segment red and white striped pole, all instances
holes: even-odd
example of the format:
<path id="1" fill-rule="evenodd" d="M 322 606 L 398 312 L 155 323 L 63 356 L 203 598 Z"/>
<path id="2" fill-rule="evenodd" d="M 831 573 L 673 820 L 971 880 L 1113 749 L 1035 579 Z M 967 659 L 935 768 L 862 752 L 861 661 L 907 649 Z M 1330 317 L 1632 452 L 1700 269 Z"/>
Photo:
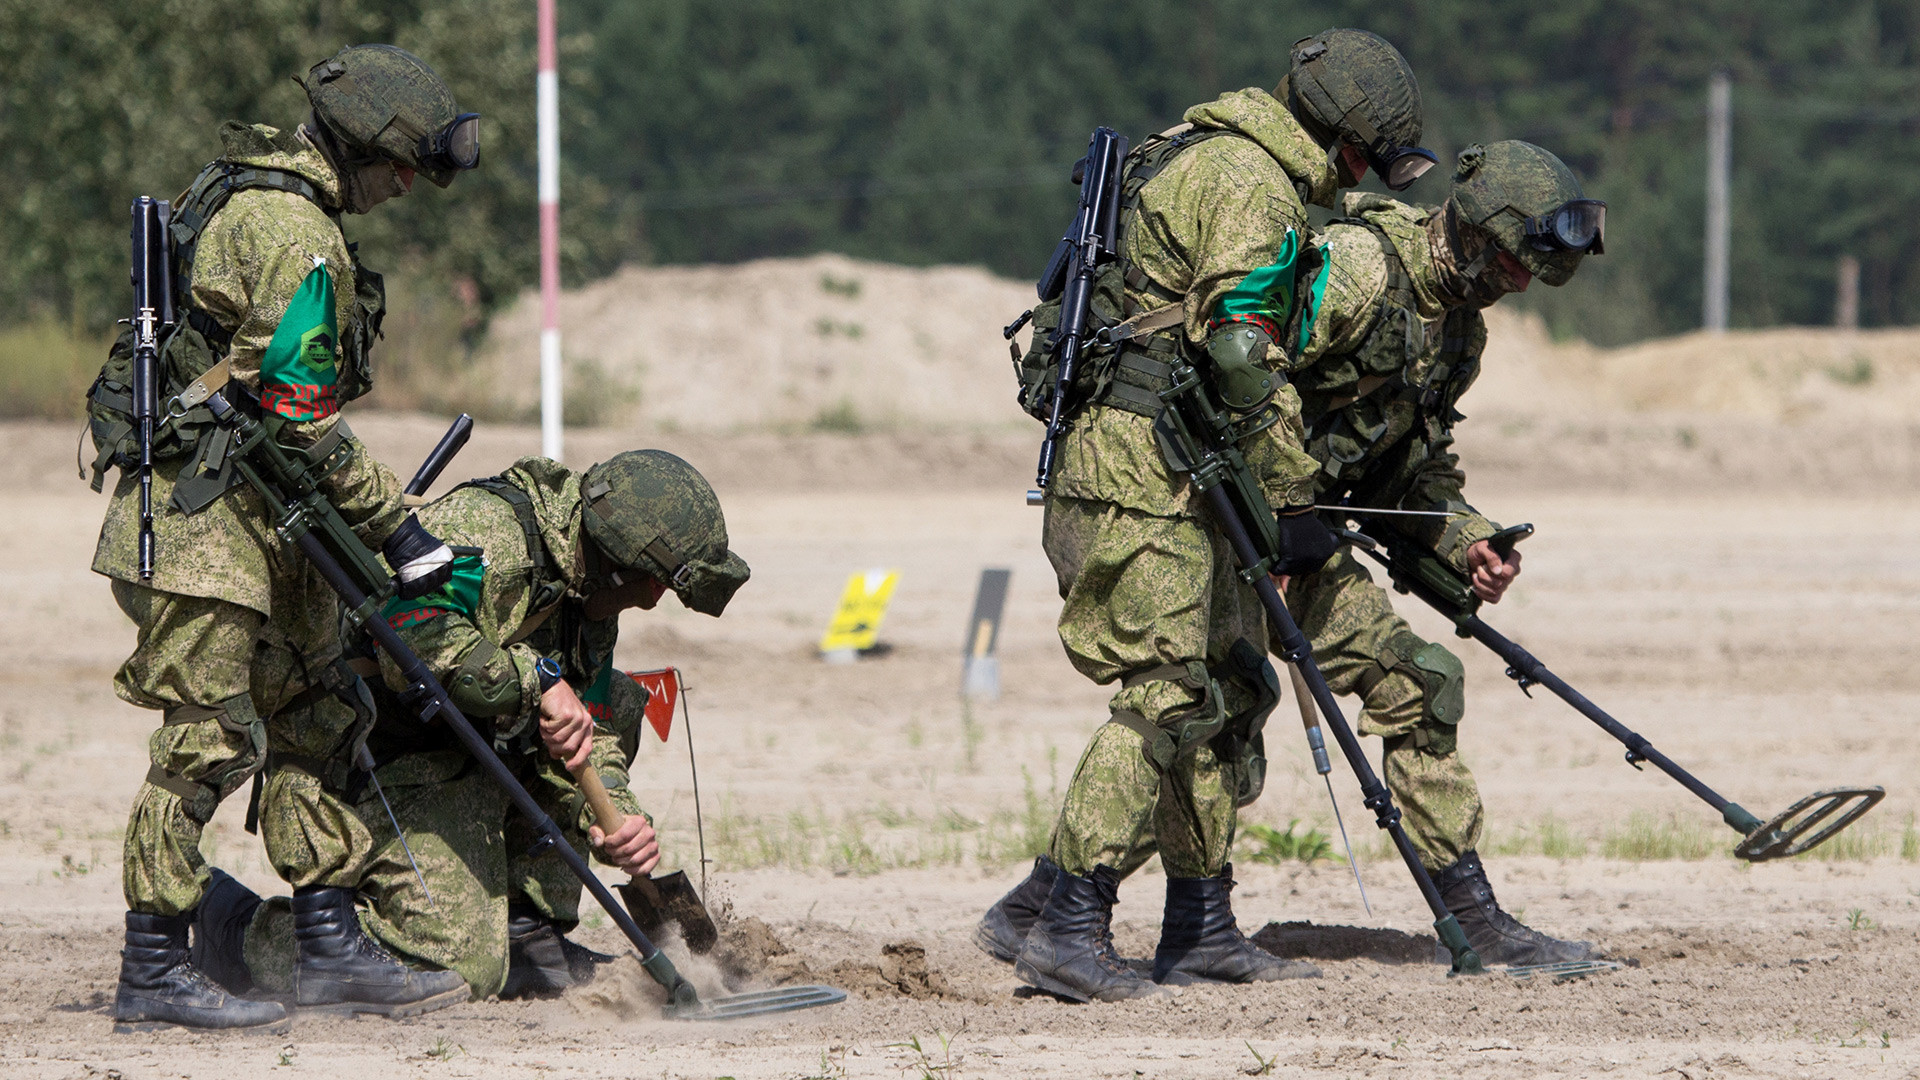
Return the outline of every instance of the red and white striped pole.
<path id="1" fill-rule="evenodd" d="M 542 321 L 540 342 L 542 455 L 557 461 L 562 458 L 562 380 L 559 317 L 559 132 L 555 0 L 537 0 L 538 48 L 537 101 L 538 180 Z"/>

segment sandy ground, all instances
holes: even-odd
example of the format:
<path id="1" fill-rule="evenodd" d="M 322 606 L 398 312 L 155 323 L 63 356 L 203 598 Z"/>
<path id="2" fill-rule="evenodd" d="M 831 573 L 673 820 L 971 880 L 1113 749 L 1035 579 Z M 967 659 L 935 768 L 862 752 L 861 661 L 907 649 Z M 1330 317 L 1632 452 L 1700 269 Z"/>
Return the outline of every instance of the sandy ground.
<path id="1" fill-rule="evenodd" d="M 861 1077 L 1227 1077 L 1271 1067 L 1267 1075 L 1795 1077 L 1920 1076 L 1920 839 L 1912 834 L 1920 746 L 1909 635 L 1920 618 L 1920 507 L 1904 452 L 1863 464 L 1845 448 L 1879 430 L 1719 427 L 1712 418 L 1524 416 L 1486 423 L 1469 447 L 1476 502 L 1499 519 L 1537 523 L 1521 583 L 1488 618 L 1729 796 L 1766 815 L 1818 786 L 1881 782 L 1891 793 L 1835 859 L 1747 866 L 1724 855 L 1733 835 L 1673 783 L 1622 764 L 1619 747 L 1552 698 L 1516 694 L 1490 655 L 1462 642 L 1472 688 L 1462 746 L 1482 781 L 1491 824 L 1486 857 L 1503 901 L 1543 929 L 1591 939 L 1640 966 L 1567 984 L 1447 978 L 1440 966 L 1323 959 L 1324 979 L 1244 988 L 1192 988 L 1163 1003 L 1082 1007 L 1030 996 L 967 941 L 977 914 L 1018 877 L 1031 804 L 1042 827 L 1107 696 L 1066 666 L 1051 629 L 1058 602 L 1038 539 L 1039 513 L 1021 504 L 1033 439 L 1019 435 L 716 436 L 590 432 L 574 435 L 568 455 L 583 462 L 638 442 L 679 450 L 713 477 L 754 578 L 722 621 L 674 609 L 628 616 L 619 659 L 632 668 L 680 664 L 691 685 L 714 900 L 765 922 L 793 951 L 779 963 L 856 989 L 843 1006 L 714 1027 L 660 1021 L 633 968 L 562 1002 L 468 1004 L 410 1022 L 301 1020 L 287 1036 L 110 1035 L 120 918 L 120 828 L 142 774 L 151 716 L 114 700 L 108 682 L 133 633 L 87 565 L 103 502 L 64 472 L 73 431 L 61 425 L 0 425 L 0 641 L 12 661 L 0 675 L 0 1076 L 11 1078 L 300 1076 Z M 1388 860 L 1341 768 L 1335 784 L 1374 904 L 1366 915 L 1343 863 L 1237 864 L 1242 924 L 1298 920 L 1422 933 L 1429 921 L 1404 871 Z M 847 574 L 874 566 L 902 571 L 880 659 L 827 667 L 811 651 Z M 1014 571 L 1002 652 L 1006 695 L 963 712 L 956 693 L 963 626 L 978 570 L 988 565 Z M 684 741 L 646 742 L 635 774 L 679 864 L 697 862 Z M 1273 779 L 1251 820 L 1332 829 L 1324 791 L 1283 718 L 1275 726 Z M 429 418 L 373 415 L 355 423 L 384 459 L 410 467 L 439 431 Z M 1152 867 L 1123 888 L 1118 940 L 1134 956 L 1152 950 L 1162 889 Z M 276 885 L 230 803 L 207 841 L 213 858 L 265 892 Z M 491 427 L 478 435 L 455 472 L 483 474 L 537 445 L 531 429 Z M 1633 838 L 1704 857 L 1619 859 Z M 881 952 L 906 941 L 926 948 L 926 973 Z M 1553 434 L 1571 422 L 1600 440 L 1583 451 Z M 611 949 L 618 935 L 596 917 L 581 935 Z M 1443 635 L 1438 619 L 1407 611 L 1423 634 Z M 1671 435 L 1678 423 L 1704 432 L 1690 448 Z"/>

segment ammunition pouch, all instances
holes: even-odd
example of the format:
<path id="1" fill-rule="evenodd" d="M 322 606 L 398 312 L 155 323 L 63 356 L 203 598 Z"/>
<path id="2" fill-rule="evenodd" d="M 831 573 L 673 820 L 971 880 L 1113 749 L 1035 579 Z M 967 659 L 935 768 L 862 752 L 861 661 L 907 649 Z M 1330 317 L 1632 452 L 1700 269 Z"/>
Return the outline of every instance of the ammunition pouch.
<path id="1" fill-rule="evenodd" d="M 1422 704 L 1421 716 L 1412 733 L 1413 745 L 1438 758 L 1453 753 L 1457 746 L 1456 729 L 1464 715 L 1464 666 L 1457 656 L 1441 644 L 1427 642 L 1409 631 L 1402 631 L 1391 638 L 1360 679 L 1358 690 L 1364 699 L 1391 673 L 1405 674 L 1420 689 Z"/>

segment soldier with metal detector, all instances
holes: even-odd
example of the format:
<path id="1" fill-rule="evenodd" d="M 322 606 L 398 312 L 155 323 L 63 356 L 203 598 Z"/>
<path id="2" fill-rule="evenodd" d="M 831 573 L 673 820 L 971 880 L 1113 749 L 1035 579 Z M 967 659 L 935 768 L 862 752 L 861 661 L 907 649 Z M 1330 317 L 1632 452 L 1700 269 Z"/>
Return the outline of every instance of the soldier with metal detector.
<path id="1" fill-rule="evenodd" d="M 1470 147 L 1459 156 L 1448 199 L 1435 211 L 1360 192 L 1345 197 L 1345 216 L 1317 235 L 1321 269 L 1300 284 L 1305 317 L 1291 345 L 1286 375 L 1300 395 L 1308 449 L 1316 461 L 1315 503 L 1339 505 L 1323 514 L 1338 529 L 1353 515 L 1367 532 L 1389 534 L 1449 568 L 1484 602 L 1497 602 L 1520 571 L 1512 536 L 1467 504 L 1451 434 L 1461 396 L 1477 376 L 1487 334 L 1481 309 L 1537 280 L 1553 287 L 1566 284 L 1586 256 L 1603 252 L 1605 204 L 1586 197 L 1571 171 L 1553 154 L 1526 142 L 1508 141 Z M 1333 691 L 1362 698 L 1359 731 L 1385 740 L 1383 772 L 1423 862 L 1480 958 L 1489 963 L 1527 965 L 1592 959 L 1592 945 L 1552 938 L 1522 924 L 1499 907 L 1477 851 L 1484 818 L 1476 784 L 1457 748 L 1464 707 L 1464 669 L 1452 652 L 1413 633 L 1346 544 L 1323 568 L 1294 578 L 1285 595 Z"/>
<path id="2" fill-rule="evenodd" d="M 188 955 L 189 929 L 209 883 L 199 838 L 219 803 L 259 772 L 269 751 L 313 753 L 350 739 L 370 721 L 354 676 L 341 665 L 336 600 L 326 584 L 276 536 L 272 507 L 240 479 L 232 438 L 206 407 L 218 391 L 315 465 L 318 486 L 363 543 L 381 550 L 409 596 L 443 582 L 453 554 L 406 512 L 394 474 L 371 458 L 337 413 L 370 386 L 369 352 L 385 309 L 381 278 L 359 264 L 339 219 L 407 193 L 417 175 L 444 187 L 478 160 L 478 116 L 458 113 L 451 91 L 419 59 L 391 46 L 355 46 L 312 67 L 304 81 L 312 117 L 295 129 L 227 124 L 223 152 L 172 206 L 143 198 L 134 205 L 136 316 L 88 394 L 96 491 L 108 466 L 121 467 L 92 568 L 113 580 L 115 600 L 138 626 L 138 644 L 114 681 L 118 696 L 166 717 L 150 742 L 152 766 L 136 800 L 125 840 L 126 944 L 114 1008 L 117 1030 L 154 1024 L 231 1029 L 284 1023 L 281 1004 L 237 999 L 206 978 Z M 412 971 L 391 957 L 361 949 L 351 893 L 326 880 L 295 878 L 305 1002 L 405 1013 L 465 999 L 457 975 Z"/>
<path id="3" fill-rule="evenodd" d="M 1295 265 L 1307 249 L 1305 201 L 1331 206 L 1335 192 L 1374 167 L 1396 188 L 1408 186 L 1434 159 L 1416 145 L 1422 128 L 1418 89 L 1404 59 L 1385 41 L 1359 30 L 1332 30 L 1298 42 L 1277 91 L 1243 90 L 1188 110 L 1185 123 L 1128 151 L 1124 140 L 1101 128 L 1076 172 L 1082 207 L 1041 283 L 1032 346 L 1019 364 L 1024 407 L 1049 424 L 1037 481 L 1046 506 L 1045 542 L 1064 601 L 1059 635 L 1075 667 L 1099 684 L 1118 682 L 1109 722 L 1096 733 L 1074 774 L 1046 854 L 1029 877 L 986 913 L 975 940 L 1034 986 L 1077 999 L 1115 1000 L 1159 992 L 1156 982 L 1266 980 L 1317 974 L 1313 967 L 1272 957 L 1245 940 L 1231 915 L 1229 854 L 1238 807 L 1258 795 L 1264 772 L 1260 727 L 1278 696 L 1278 680 L 1265 658 L 1266 614 L 1195 485 L 1169 462 L 1156 424 L 1181 368 L 1197 361 L 1212 393 L 1261 419 L 1235 432 L 1230 449 L 1262 500 L 1275 544 L 1263 569 L 1282 574 L 1309 571 L 1332 552 L 1332 537 L 1310 510 L 1315 463 L 1303 452 L 1297 398 L 1276 373 L 1293 308 Z M 1113 951 L 1109 924 L 1119 881 L 1143 862 L 1157 842 L 1168 876 L 1165 916 L 1152 980 L 1128 968 Z"/>
<path id="4" fill-rule="evenodd" d="M 381 616 L 445 685 L 464 714 L 489 723 L 492 745 L 578 851 L 644 879 L 660 858 L 654 831 L 627 784 L 648 694 L 612 664 L 620 611 L 652 608 L 668 590 L 690 609 L 717 617 L 749 575 L 745 562 L 729 550 L 724 516 L 710 485 L 690 464 L 661 450 L 625 452 L 582 472 L 543 458 L 524 458 L 498 476 L 467 482 L 419 511 L 423 524 L 455 547 L 452 581 L 431 594 L 386 602 Z M 592 980 L 596 966 L 613 960 L 564 937 L 577 924 L 581 884 L 514 809 L 509 797 L 444 727 L 410 722 L 401 668 L 382 652 L 375 696 L 381 719 L 366 742 L 381 787 L 395 808 L 392 824 L 376 792 L 351 788 L 352 766 L 344 748 L 331 759 L 272 758 L 261 816 L 348 822 L 329 836 L 310 836 L 311 855 L 344 874 L 360 867 L 365 926 L 384 947 L 459 972 L 478 998 L 552 995 Z M 284 990 L 294 952 L 284 901 L 244 902 L 215 944 L 219 974 Z M 366 640 L 353 662 L 372 676 L 376 653 Z M 408 489 L 424 491 L 431 482 L 425 470 Z"/>

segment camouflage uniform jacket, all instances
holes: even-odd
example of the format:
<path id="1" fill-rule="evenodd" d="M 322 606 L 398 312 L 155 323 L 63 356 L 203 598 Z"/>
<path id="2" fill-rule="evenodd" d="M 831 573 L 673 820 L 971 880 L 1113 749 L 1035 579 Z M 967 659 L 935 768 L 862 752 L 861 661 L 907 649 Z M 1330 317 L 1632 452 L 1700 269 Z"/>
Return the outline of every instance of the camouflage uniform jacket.
<path id="1" fill-rule="evenodd" d="M 1499 528 L 1468 505 L 1451 429 L 1462 416 L 1454 406 L 1478 374 L 1487 334 L 1483 317 L 1471 307 L 1447 308 L 1436 295 L 1436 273 L 1426 225 L 1432 211 L 1371 194 L 1353 193 L 1345 198 L 1347 218 L 1333 223 L 1316 237 L 1324 254 L 1318 279 L 1303 285 L 1313 317 L 1288 374 L 1300 395 L 1310 451 L 1317 463 L 1315 502 L 1335 502 L 1350 496 L 1354 505 L 1405 509 L 1462 511 L 1459 517 L 1400 527 L 1429 543 L 1442 558 L 1464 573 L 1466 549 Z M 1396 286 L 1395 261 L 1405 274 Z"/>
<path id="2" fill-rule="evenodd" d="M 626 677 L 613 669 L 619 619 L 587 620 L 584 615 L 585 539 L 581 508 L 581 474 L 542 457 L 522 458 L 499 477 L 459 488 L 418 511 L 423 525 L 452 545 L 482 549 L 483 555 L 461 554 L 452 583 L 416 602 L 391 601 L 386 610 L 389 622 L 442 682 L 458 707 L 471 719 L 492 718 L 496 747 L 510 758 L 547 759 L 537 733 L 541 692 L 535 665 L 542 657 L 553 657 L 597 721 L 592 760 L 611 788 L 626 785 L 626 759 L 607 725 L 612 679 Z M 527 495 L 539 535 L 532 545 L 512 504 L 484 484 L 500 481 Z M 393 740 L 410 726 L 382 721 L 375 743 L 402 750 Z M 381 666 L 386 687 L 397 692 L 406 686 L 396 665 L 382 653 Z M 391 756 L 376 744 L 376 758 Z"/>
<path id="3" fill-rule="evenodd" d="M 1237 293 L 1292 292 L 1290 277 L 1281 287 L 1263 273 L 1289 245 L 1289 230 L 1303 245 L 1307 226 L 1303 198 L 1329 206 L 1337 184 L 1325 154 L 1280 102 L 1262 90 L 1248 88 L 1188 110 L 1184 121 L 1197 128 L 1224 130 L 1240 137 L 1213 137 L 1178 153 L 1139 192 L 1139 208 L 1123 220 L 1122 255 L 1141 274 L 1125 285 L 1125 313 L 1181 304 L 1184 312 L 1178 331 L 1192 350 L 1200 351 L 1215 326 L 1229 319 L 1224 302 Z M 1104 501 L 1159 516 L 1198 517 L 1201 510 L 1185 478 L 1167 467 L 1147 416 L 1099 404 L 1087 407 L 1061 441 L 1059 462 L 1049 493 L 1067 497 Z M 1294 393 L 1283 386 L 1276 397 L 1283 419 L 1242 449 L 1275 505 L 1296 505 L 1309 501 L 1313 463 L 1301 449 L 1303 434 Z M 1276 296 L 1246 296 L 1253 306 L 1291 303 Z"/>
<path id="4" fill-rule="evenodd" d="M 236 192 L 204 227 L 192 265 L 192 302 L 233 335 L 228 354 L 232 380 L 263 400 L 281 423 L 279 439 L 287 445 L 306 449 L 339 430 L 355 451 L 347 463 L 323 482 L 323 491 L 367 544 L 377 548 L 405 518 L 400 482 L 353 437 L 335 411 L 302 420 L 322 410 L 294 407 L 302 398 L 311 405 L 312 387 L 290 387 L 261 373 L 283 319 L 300 294 L 319 295 L 319 279 L 307 280 L 321 266 L 331 290 L 339 339 L 364 341 L 378 330 L 337 218 L 343 183 L 319 151 L 299 133 L 229 124 L 222 131 L 225 161 L 295 173 L 313 185 L 323 205 L 288 191 L 253 189 Z M 191 516 L 173 506 L 172 495 L 185 461 L 156 462 L 153 493 L 157 558 L 152 587 L 167 592 L 223 600 L 273 616 L 277 608 L 301 609 L 309 589 L 321 587 L 295 552 L 279 541 L 260 496 L 242 482 Z M 138 476 L 126 469 L 113 493 L 91 567 L 98 573 L 137 584 Z"/>

